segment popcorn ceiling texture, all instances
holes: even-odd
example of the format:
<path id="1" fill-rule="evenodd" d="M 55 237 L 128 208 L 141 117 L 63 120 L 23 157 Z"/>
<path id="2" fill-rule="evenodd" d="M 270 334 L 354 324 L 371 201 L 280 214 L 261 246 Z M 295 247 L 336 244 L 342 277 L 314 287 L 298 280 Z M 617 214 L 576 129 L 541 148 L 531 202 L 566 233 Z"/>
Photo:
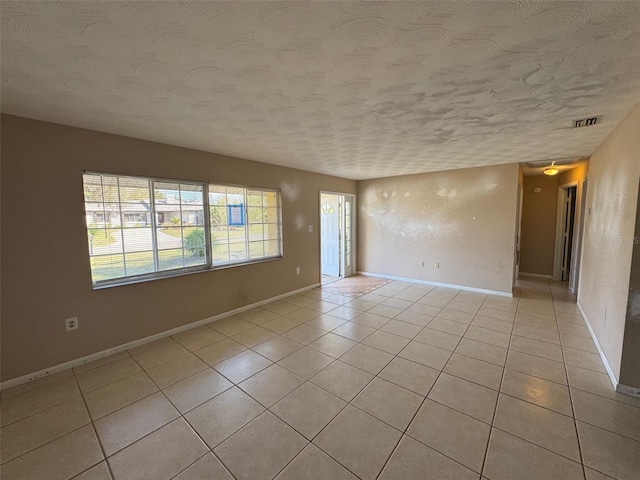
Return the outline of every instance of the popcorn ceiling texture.
<path id="1" fill-rule="evenodd" d="M 156 141 L 355 179 L 360 179 L 591 154 L 640 99 L 640 2 L 543 2 L 521 1 L 479 2 L 145 2 L 22 2 L 2 1 L 2 110 L 6 113 Z M 604 116 L 601 125 L 582 129 L 570 129 L 572 119 L 598 114 Z"/>

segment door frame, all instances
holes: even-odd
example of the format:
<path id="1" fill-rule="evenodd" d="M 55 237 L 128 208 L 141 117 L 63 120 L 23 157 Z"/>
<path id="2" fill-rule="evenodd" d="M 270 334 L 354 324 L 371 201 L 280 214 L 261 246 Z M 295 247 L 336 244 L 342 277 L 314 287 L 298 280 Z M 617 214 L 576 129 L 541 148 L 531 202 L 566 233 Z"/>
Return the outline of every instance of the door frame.
<path id="1" fill-rule="evenodd" d="M 514 250 L 514 260 L 513 285 L 515 288 L 520 272 L 520 261 L 521 239 L 521 234 L 524 188 L 524 184 L 518 184 L 517 200 L 516 223 L 516 234 Z"/>
<path id="2" fill-rule="evenodd" d="M 339 274 L 338 278 L 345 278 L 356 273 L 356 241 L 357 236 L 356 231 L 357 226 L 356 217 L 357 210 L 356 205 L 356 194 L 334 191 L 320 190 L 318 197 L 318 205 L 317 209 L 318 219 L 318 226 L 319 252 L 320 254 L 318 258 L 319 264 L 320 280 L 322 275 L 321 251 L 322 247 L 321 215 L 322 195 L 337 195 L 339 198 L 338 214 L 339 230 L 339 249 L 340 253 L 339 266 Z M 345 236 L 344 221 L 345 217 L 344 204 L 347 196 L 351 202 L 351 236 L 350 240 L 351 248 L 351 258 L 350 271 L 347 272 L 345 250 Z"/>
<path id="3" fill-rule="evenodd" d="M 579 276 L 581 244 L 582 240 L 582 228 L 584 224 L 583 217 L 583 202 L 584 192 L 583 186 L 586 179 L 569 182 L 558 186 L 558 198 L 557 205 L 555 247 L 553 269 L 553 279 L 560 282 L 562 278 L 563 248 L 563 240 L 564 224 L 566 211 L 564 207 L 566 192 L 569 188 L 576 187 L 575 207 L 573 217 L 573 228 L 570 269 L 569 276 L 569 289 L 571 293 L 576 294 Z"/>
<path id="4" fill-rule="evenodd" d="M 576 211 L 574 225 L 574 240 L 576 247 L 573 253 L 569 282 L 569 289 L 572 294 L 577 294 L 578 290 L 580 274 L 580 269 L 582 257 L 582 246 L 584 234 L 584 229 L 586 221 L 586 203 L 588 191 L 588 177 L 580 180 L 577 190 Z"/>

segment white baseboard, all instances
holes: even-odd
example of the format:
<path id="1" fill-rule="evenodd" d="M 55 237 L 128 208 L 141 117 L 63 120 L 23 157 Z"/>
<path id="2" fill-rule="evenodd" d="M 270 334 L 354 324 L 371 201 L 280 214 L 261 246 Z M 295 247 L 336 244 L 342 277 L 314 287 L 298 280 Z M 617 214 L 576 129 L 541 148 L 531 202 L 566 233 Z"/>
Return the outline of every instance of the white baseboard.
<path id="1" fill-rule="evenodd" d="M 539 278 L 549 279 L 553 279 L 553 275 L 539 274 L 523 272 L 519 272 L 519 276 L 525 276 Z"/>
<path id="2" fill-rule="evenodd" d="M 219 314 L 191 323 L 162 332 L 92 354 L 19 377 L 5 381 L 0 383 L 0 391 L 13 387 L 84 364 L 128 349 L 133 348 L 204 325 L 213 321 L 219 320 L 260 306 L 275 301 L 315 288 L 320 286 L 320 282 L 306 287 L 289 292 L 229 311 Z"/>
<path id="3" fill-rule="evenodd" d="M 596 347 L 611 382 L 613 386 L 614 390 L 618 391 L 619 383 L 616 377 L 600 344 L 590 323 L 588 318 L 581 305 L 578 300 L 577 306 L 580 311 Z"/>
<path id="4" fill-rule="evenodd" d="M 359 274 L 393 280 L 437 286 L 468 291 L 479 293 L 503 296 L 508 297 L 513 297 L 513 293 L 478 288 L 466 286 L 443 283 L 396 276 L 360 271 L 356 272 Z"/>
<path id="5" fill-rule="evenodd" d="M 625 394 L 634 397 L 640 398 L 640 388 L 637 388 L 625 385 L 618 383 L 616 390 L 617 392 Z"/>

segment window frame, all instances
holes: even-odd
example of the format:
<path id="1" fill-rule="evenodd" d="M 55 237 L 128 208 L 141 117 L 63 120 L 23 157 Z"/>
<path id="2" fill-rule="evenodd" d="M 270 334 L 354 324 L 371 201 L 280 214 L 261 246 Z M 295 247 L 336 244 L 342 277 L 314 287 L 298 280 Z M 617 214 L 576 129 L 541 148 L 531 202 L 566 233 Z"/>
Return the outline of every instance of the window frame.
<path id="1" fill-rule="evenodd" d="M 282 227 L 282 203 L 281 190 L 276 188 L 260 187 L 215 183 L 205 181 L 180 179 L 130 174 L 123 174 L 85 169 L 82 173 L 83 201 L 85 228 L 89 256 L 90 272 L 93 290 L 101 289 L 191 274 L 236 267 L 251 264 L 279 260 L 284 257 Z M 120 178 L 129 178 L 143 180 L 149 182 L 150 225 L 152 237 L 152 248 L 151 252 L 154 258 L 154 271 L 146 273 L 120 276 L 107 279 L 94 281 L 93 276 L 92 259 L 101 257 L 92 253 L 90 243 L 90 230 L 87 205 L 91 203 L 117 203 L 105 201 L 104 197 L 101 202 L 93 202 L 87 199 L 85 192 L 85 177 L 89 175 L 114 177 L 118 178 L 118 191 Z M 201 264 L 168 269 L 159 269 L 158 255 L 161 250 L 157 241 L 158 217 L 157 207 L 155 199 L 155 182 L 182 184 L 202 187 L 203 224 L 205 241 L 205 262 Z M 245 203 L 243 211 L 247 238 L 245 242 L 247 246 L 246 257 L 236 262 L 229 262 L 221 264 L 215 264 L 211 235 L 212 229 L 210 211 L 209 192 L 211 186 L 223 186 L 243 189 L 243 196 Z M 249 233 L 248 205 L 246 203 L 247 191 L 276 192 L 278 254 L 256 258 L 250 258 L 248 249 Z M 118 192 L 118 208 L 117 214 L 120 218 L 120 224 L 117 228 L 121 230 L 126 229 L 124 218 L 128 212 L 124 212 L 122 207 L 123 203 Z M 106 228 L 105 212 L 100 212 L 103 217 L 103 224 L 102 228 Z M 181 249 L 184 249 L 184 237 Z M 108 212 L 109 216 L 116 212 Z M 91 215 L 95 218 L 96 211 Z M 122 256 L 125 252 L 123 247 Z"/>
<path id="2" fill-rule="evenodd" d="M 282 228 L 282 199 L 281 190 L 277 188 L 248 186 L 235 184 L 219 183 L 209 183 L 207 186 L 207 202 L 209 199 L 210 187 L 218 187 L 242 189 L 243 203 L 243 217 L 245 233 L 245 258 L 234 261 L 230 261 L 223 263 L 215 264 L 214 260 L 213 249 L 211 252 L 211 269 L 221 269 L 281 259 L 284 255 L 284 246 Z M 276 193 L 277 233 L 278 253 L 275 255 L 264 256 L 251 259 L 250 254 L 250 235 L 249 226 L 252 225 L 249 215 L 248 194 L 249 191 L 269 192 Z M 209 238 L 211 238 L 211 231 L 212 227 L 211 220 L 209 217 Z M 227 228 L 238 225 L 229 223 L 229 219 L 227 219 Z M 225 203 L 225 210 L 230 206 L 236 206 L 235 204 Z M 233 242 L 227 242 L 228 246 Z"/>

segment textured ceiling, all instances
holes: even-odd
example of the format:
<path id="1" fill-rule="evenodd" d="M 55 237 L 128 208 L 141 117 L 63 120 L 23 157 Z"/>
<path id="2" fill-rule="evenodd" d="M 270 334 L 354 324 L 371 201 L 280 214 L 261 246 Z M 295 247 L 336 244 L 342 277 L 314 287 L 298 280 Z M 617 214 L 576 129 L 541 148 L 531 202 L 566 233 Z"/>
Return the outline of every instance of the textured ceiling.
<path id="1" fill-rule="evenodd" d="M 8 113 L 356 179 L 361 179 L 475 166 L 590 155 L 640 99 L 640 2 L 425 1 L 409 2 L 112 2 L 72 1 L 58 2 L 2 1 L 2 111 Z M 572 119 L 602 114 L 600 125 L 571 130 Z"/>

